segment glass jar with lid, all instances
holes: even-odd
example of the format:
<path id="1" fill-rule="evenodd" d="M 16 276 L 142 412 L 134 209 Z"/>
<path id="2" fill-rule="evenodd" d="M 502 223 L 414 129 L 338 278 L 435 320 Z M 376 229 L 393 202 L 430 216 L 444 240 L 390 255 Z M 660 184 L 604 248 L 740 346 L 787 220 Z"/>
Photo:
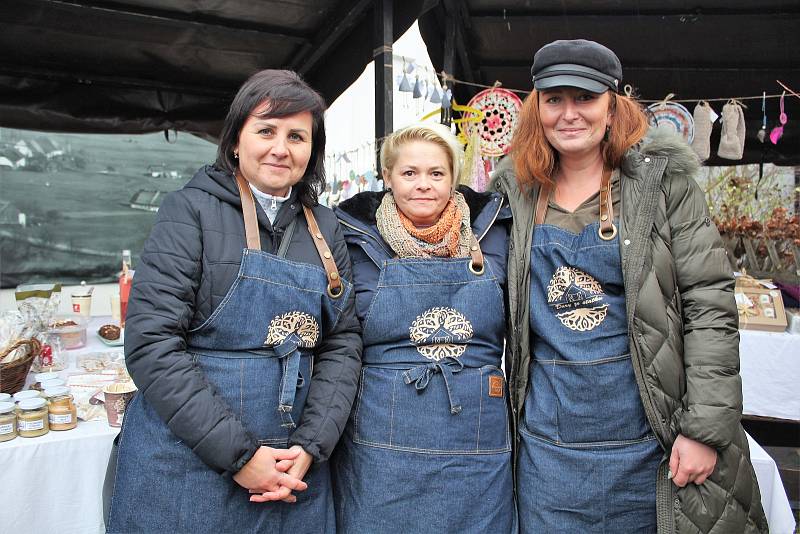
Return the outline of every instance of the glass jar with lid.
<path id="1" fill-rule="evenodd" d="M 59 378 L 54 379 L 46 380 L 40 383 L 41 389 L 43 391 L 47 389 L 52 389 L 50 388 L 61 386 L 65 386 L 65 381 Z"/>
<path id="2" fill-rule="evenodd" d="M 62 386 L 45 389 L 44 395 L 47 399 L 48 405 L 48 418 L 50 430 L 57 431 L 69 430 L 77 427 L 77 411 L 73 398 L 68 387 Z"/>
<path id="3" fill-rule="evenodd" d="M 0 442 L 7 441 L 13 439 L 17 436 L 17 419 L 15 410 L 15 406 L 13 402 L 0 402 Z"/>
<path id="4" fill-rule="evenodd" d="M 41 398 L 39 391 L 35 390 L 24 390 L 18 392 L 13 395 L 14 402 L 18 403 L 23 400 L 27 399 L 36 398 Z"/>
<path id="5" fill-rule="evenodd" d="M 37 437 L 45 434 L 49 432 L 48 410 L 46 400 L 40 397 L 34 398 L 24 399 L 18 402 L 17 425 L 18 435 L 22 437 Z"/>

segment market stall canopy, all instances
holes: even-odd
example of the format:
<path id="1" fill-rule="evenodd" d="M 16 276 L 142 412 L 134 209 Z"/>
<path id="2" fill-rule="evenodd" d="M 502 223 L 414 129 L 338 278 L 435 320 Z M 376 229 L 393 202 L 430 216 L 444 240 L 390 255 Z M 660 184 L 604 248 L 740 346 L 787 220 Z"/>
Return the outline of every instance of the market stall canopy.
<path id="1" fill-rule="evenodd" d="M 252 1 L 248 0 L 5 0 L 0 3 L 0 127 L 66 132 L 137 133 L 174 129 L 213 138 L 218 134 L 230 101 L 241 83 L 252 73 L 265 68 L 289 68 L 297 71 L 331 103 L 357 78 L 373 57 L 373 0 Z M 422 11 L 423 0 L 393 2 L 393 31 L 395 39 L 408 29 Z"/>
<path id="2" fill-rule="evenodd" d="M 529 91 L 532 86 L 530 68 L 534 52 L 543 45 L 554 40 L 582 38 L 598 41 L 615 51 L 621 59 L 625 84 L 632 84 L 635 94 L 644 100 L 660 100 L 672 92 L 677 99 L 705 99 L 780 94 L 783 90 L 775 81 L 780 80 L 796 91 L 800 88 L 800 5 L 796 0 L 665 1 L 647 0 L 598 0 L 590 2 L 578 0 L 509 0 L 500 2 L 487 0 L 443 0 L 419 19 L 420 30 L 436 70 L 447 70 L 445 50 L 448 36 L 452 36 L 454 62 L 450 69 L 457 79 L 488 85 L 500 80 L 503 87 Z M 784 107 L 789 120 L 778 143 L 760 142 L 756 137 L 762 123 L 761 99 L 745 101 L 746 138 L 744 159 L 727 161 L 716 156 L 720 132 L 719 122 L 715 123 L 711 139 L 711 165 L 727 165 L 765 161 L 783 165 L 800 165 L 800 99 L 787 93 Z M 767 99 L 767 133 L 778 124 L 779 100 Z M 466 103 L 480 88 L 457 83 L 454 92 L 459 103 Z M 721 113 L 724 100 L 710 103 L 717 113 Z M 684 104 L 691 112 L 695 106 L 693 102 Z"/>

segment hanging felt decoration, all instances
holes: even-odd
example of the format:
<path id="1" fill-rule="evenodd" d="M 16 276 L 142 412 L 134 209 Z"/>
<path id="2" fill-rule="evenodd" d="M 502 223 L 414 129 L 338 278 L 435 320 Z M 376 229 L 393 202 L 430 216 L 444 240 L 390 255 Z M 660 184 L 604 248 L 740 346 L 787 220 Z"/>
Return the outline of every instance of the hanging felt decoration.
<path id="1" fill-rule="evenodd" d="M 410 74 L 415 70 L 416 66 L 414 60 L 409 61 L 411 62 L 406 63 L 404 59 L 404 72 L 408 74 Z"/>
<path id="2" fill-rule="evenodd" d="M 501 156 L 507 153 L 510 149 L 514 128 L 517 122 L 522 103 L 518 96 L 511 91 L 498 87 L 494 87 L 477 93 L 470 101 L 466 107 L 478 109 L 479 113 L 474 116 L 475 121 L 465 121 L 459 122 L 459 127 L 466 137 L 471 137 L 473 130 L 477 131 L 480 137 L 480 155 L 487 157 Z M 465 113 L 465 118 L 471 117 L 472 113 Z"/>
<path id="3" fill-rule="evenodd" d="M 441 108 L 447 109 L 451 107 L 452 91 L 445 86 L 442 93 L 441 102 Z"/>
<path id="4" fill-rule="evenodd" d="M 431 94 L 429 100 L 432 103 L 437 104 L 442 102 L 442 91 L 434 84 L 432 88 Z"/>
<path id="5" fill-rule="evenodd" d="M 651 104 L 647 108 L 651 125 L 659 127 L 665 127 L 673 130 L 677 133 L 684 137 L 687 143 L 692 143 L 694 136 L 694 120 L 692 114 L 680 103 L 668 101 L 675 96 L 670 93 L 663 101 Z"/>
<path id="6" fill-rule="evenodd" d="M 780 110 L 779 121 L 780 125 L 773 128 L 770 134 L 770 140 L 773 144 L 777 144 L 779 140 L 782 136 L 784 131 L 784 127 L 788 121 L 788 117 L 785 112 L 784 103 L 785 95 L 785 91 L 781 94 L 780 103 Z"/>
<path id="7" fill-rule="evenodd" d="M 423 89 L 419 78 L 417 75 L 413 89 L 412 94 L 415 99 L 423 96 Z"/>
<path id="8" fill-rule="evenodd" d="M 694 109 L 693 116 L 694 128 L 695 126 L 694 136 L 691 145 L 694 150 L 703 161 L 707 160 L 710 156 L 710 138 L 714 120 L 716 120 L 716 114 L 711 107 L 706 101 L 700 101 Z"/>
<path id="9" fill-rule="evenodd" d="M 402 77 L 399 84 L 398 90 L 401 92 L 412 92 L 413 90 L 407 77 L 405 73 L 403 73 Z"/>
<path id="10" fill-rule="evenodd" d="M 762 91 L 762 124 L 760 129 L 757 135 L 758 140 L 762 143 L 764 143 L 766 138 L 766 128 L 767 124 L 766 107 L 766 91 Z"/>
<path id="11" fill-rule="evenodd" d="M 741 103 L 732 98 L 723 108 L 722 113 L 722 129 L 719 147 L 717 153 L 719 157 L 732 160 L 738 160 L 742 158 L 743 154 L 745 139 L 745 122 L 744 115 Z"/>

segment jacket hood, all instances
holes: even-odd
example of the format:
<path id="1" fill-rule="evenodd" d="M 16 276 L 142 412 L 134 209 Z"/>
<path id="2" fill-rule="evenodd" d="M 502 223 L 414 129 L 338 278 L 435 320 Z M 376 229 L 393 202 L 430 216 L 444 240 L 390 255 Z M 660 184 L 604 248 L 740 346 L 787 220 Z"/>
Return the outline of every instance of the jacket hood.
<path id="1" fill-rule="evenodd" d="M 190 181 L 183 187 L 186 189 L 199 189 L 227 203 L 237 206 L 241 206 L 239 192 L 234 177 L 229 173 L 221 170 L 212 165 L 205 165 L 197 171 Z"/>
<path id="2" fill-rule="evenodd" d="M 185 185 L 183 189 L 197 189 L 216 197 L 221 201 L 236 207 L 241 211 L 241 200 L 235 178 L 231 174 L 212 165 L 206 165 L 197 171 L 191 180 Z M 270 232 L 274 229 L 285 228 L 291 220 L 300 214 L 303 210 L 280 210 L 273 225 L 260 205 L 256 200 L 255 205 L 257 218 L 260 226 Z M 298 198 L 297 188 L 292 188 L 287 204 L 293 204 Z"/>
<path id="3" fill-rule="evenodd" d="M 667 163 L 665 171 L 666 176 L 676 176 L 680 175 L 694 177 L 702 166 L 698 155 L 694 151 L 686 142 L 684 138 L 669 128 L 661 127 L 651 127 L 639 146 L 638 150 L 630 150 L 623 163 L 624 168 L 631 162 L 637 163 L 645 156 L 667 157 Z"/>

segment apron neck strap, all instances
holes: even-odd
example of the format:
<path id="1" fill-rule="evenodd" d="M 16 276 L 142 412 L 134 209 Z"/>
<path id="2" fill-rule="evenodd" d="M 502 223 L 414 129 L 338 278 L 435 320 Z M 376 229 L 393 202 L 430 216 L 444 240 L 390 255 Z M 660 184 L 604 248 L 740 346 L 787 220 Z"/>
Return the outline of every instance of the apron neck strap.
<path id="1" fill-rule="evenodd" d="M 339 298 L 343 293 L 343 288 L 339 273 L 336 265 L 329 248 L 321 232 L 311 209 L 304 205 L 302 206 L 307 223 L 309 232 L 325 269 L 328 282 L 327 291 L 332 298 Z"/>
<path id="2" fill-rule="evenodd" d="M 612 172 L 610 168 L 605 168 L 601 179 L 600 196 L 600 218 L 599 235 L 601 239 L 608 241 L 612 240 L 617 234 L 617 229 L 613 222 L 613 204 L 611 186 L 611 176 Z"/>
<path id="3" fill-rule="evenodd" d="M 482 274 L 484 271 L 484 258 L 480 246 L 474 233 L 470 232 L 472 236 L 470 242 L 470 253 L 471 259 L 470 270 L 476 274 Z"/>
<path id="4" fill-rule="evenodd" d="M 537 201 L 534 213 L 534 224 L 539 225 L 544 223 L 545 217 L 547 211 L 549 199 L 552 191 L 553 185 L 551 182 L 545 182 L 540 185 Z"/>
<path id="5" fill-rule="evenodd" d="M 600 214 L 599 219 L 599 235 L 604 240 L 611 240 L 617 235 L 617 229 L 613 222 L 613 204 L 611 186 L 611 180 L 612 170 L 609 168 L 604 168 L 601 179 L 599 203 Z M 544 222 L 550 196 L 553 188 L 553 184 L 549 182 L 544 182 L 540 187 L 534 214 L 534 225 L 544 224 Z"/>
<path id="6" fill-rule="evenodd" d="M 240 195 L 244 222 L 247 248 L 261 251 L 260 235 L 259 231 L 254 198 L 249 185 L 238 171 L 236 174 L 236 180 Z"/>

